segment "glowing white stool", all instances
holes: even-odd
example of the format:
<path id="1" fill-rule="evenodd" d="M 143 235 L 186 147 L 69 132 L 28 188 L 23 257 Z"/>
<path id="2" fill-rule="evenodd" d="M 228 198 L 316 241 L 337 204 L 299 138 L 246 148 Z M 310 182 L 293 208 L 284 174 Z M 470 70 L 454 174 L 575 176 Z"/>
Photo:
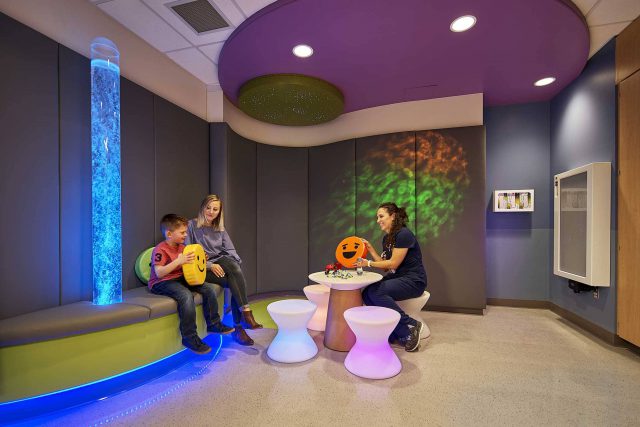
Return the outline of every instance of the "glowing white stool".
<path id="1" fill-rule="evenodd" d="M 317 305 L 317 309 L 307 325 L 308 329 L 316 331 L 325 331 L 327 319 L 327 310 L 329 301 L 330 289 L 328 286 L 320 284 L 311 285 L 305 286 L 303 290 L 307 299 Z"/>
<path id="2" fill-rule="evenodd" d="M 382 307 L 370 306 L 349 308 L 344 313 L 344 317 L 356 337 L 356 342 L 349 352 L 344 363 L 347 370 L 355 375 L 365 378 L 374 379 L 383 379 L 393 377 L 401 371 L 402 366 L 399 359 L 388 343 L 388 338 L 400 320 L 400 315 L 397 311 Z"/>
<path id="3" fill-rule="evenodd" d="M 431 333 L 429 328 L 426 323 L 421 316 L 422 309 L 426 304 L 430 296 L 429 292 L 425 291 L 420 297 L 399 301 L 395 301 L 398 305 L 406 314 L 412 318 L 422 322 L 423 326 L 420 338 L 424 339 L 429 337 Z"/>
<path id="4" fill-rule="evenodd" d="M 318 349 L 315 343 L 307 331 L 307 324 L 311 318 L 316 309 L 316 304 L 305 300 L 291 299 L 273 302 L 267 306 L 267 310 L 278 327 L 278 331 L 276 336 L 268 347 L 267 354 L 272 360 L 285 363 L 292 363 L 305 361 L 317 355 Z"/>

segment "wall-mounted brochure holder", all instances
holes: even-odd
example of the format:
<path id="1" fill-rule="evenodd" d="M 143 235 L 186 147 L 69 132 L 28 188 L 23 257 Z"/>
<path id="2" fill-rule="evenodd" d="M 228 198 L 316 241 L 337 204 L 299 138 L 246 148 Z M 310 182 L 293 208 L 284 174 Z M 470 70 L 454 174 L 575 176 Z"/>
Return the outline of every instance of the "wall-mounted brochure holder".
<path id="1" fill-rule="evenodd" d="M 494 195 L 493 212 L 530 212 L 534 211 L 534 189 L 525 189 L 523 190 L 498 190 L 494 191 Z"/>
<path id="2" fill-rule="evenodd" d="M 554 274 L 591 286 L 610 286 L 610 245 L 611 177 L 611 162 L 601 162 L 589 164 L 554 176 Z"/>

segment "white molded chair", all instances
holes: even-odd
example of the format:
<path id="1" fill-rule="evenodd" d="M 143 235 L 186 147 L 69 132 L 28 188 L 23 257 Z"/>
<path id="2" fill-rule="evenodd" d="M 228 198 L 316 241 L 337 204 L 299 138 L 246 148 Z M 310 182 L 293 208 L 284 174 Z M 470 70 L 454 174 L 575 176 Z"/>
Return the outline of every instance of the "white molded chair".
<path id="1" fill-rule="evenodd" d="M 422 308 L 425 306 L 430 296 L 429 292 L 425 291 L 420 297 L 399 301 L 395 301 L 398 305 L 407 315 L 423 323 L 423 328 L 420 339 L 424 339 L 429 337 L 431 333 L 429 327 L 423 319 L 421 315 Z"/>
<path id="2" fill-rule="evenodd" d="M 317 355 L 318 349 L 315 343 L 307 331 L 307 324 L 316 310 L 316 305 L 309 301 L 297 299 L 275 301 L 267 306 L 267 310 L 278 327 L 278 331 L 276 336 L 268 347 L 267 354 L 272 360 L 285 363 L 292 363 L 305 361 Z"/>
<path id="3" fill-rule="evenodd" d="M 383 307 L 371 306 L 362 306 L 348 309 L 344 313 L 344 317 L 349 326 L 356 336 L 356 342 L 349 352 L 344 363 L 347 370 L 357 376 L 370 379 L 383 379 L 393 377 L 401 371 L 402 366 L 400 360 L 389 345 L 388 338 L 400 320 L 400 315 L 397 311 Z"/>
<path id="4" fill-rule="evenodd" d="M 328 286 L 321 284 L 314 284 L 303 287 L 303 290 L 307 299 L 317 305 L 316 311 L 307 325 L 308 329 L 316 331 L 325 331 L 327 318 L 327 312 L 330 292 L 330 288 Z"/>

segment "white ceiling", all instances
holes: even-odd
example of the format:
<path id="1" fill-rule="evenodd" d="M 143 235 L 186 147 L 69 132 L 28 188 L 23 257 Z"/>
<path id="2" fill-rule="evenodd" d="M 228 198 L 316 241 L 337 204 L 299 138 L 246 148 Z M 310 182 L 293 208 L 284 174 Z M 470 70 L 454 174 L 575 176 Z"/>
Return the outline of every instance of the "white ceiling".
<path id="1" fill-rule="evenodd" d="M 220 91 L 217 67 L 220 52 L 225 41 L 238 26 L 251 15 L 276 0 L 208 0 L 230 25 L 228 28 L 208 32 L 199 35 L 168 7 L 191 0 L 89 0 L 94 4 L 160 51 L 164 53 L 179 65 L 207 85 L 208 91 Z M 591 40 L 590 57 L 634 20 L 640 13 L 640 0 L 572 0 L 585 16 L 589 27 Z"/>

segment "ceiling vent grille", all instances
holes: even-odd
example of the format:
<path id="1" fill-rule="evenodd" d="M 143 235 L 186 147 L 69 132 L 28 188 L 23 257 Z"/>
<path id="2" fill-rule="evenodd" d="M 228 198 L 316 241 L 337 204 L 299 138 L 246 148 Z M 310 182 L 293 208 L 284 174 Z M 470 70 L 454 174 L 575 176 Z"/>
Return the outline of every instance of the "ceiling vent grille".
<path id="1" fill-rule="evenodd" d="M 171 7 L 177 14 L 199 34 L 210 31 L 228 27 L 229 25 L 224 19 L 207 0 L 198 0 L 171 6 Z"/>

